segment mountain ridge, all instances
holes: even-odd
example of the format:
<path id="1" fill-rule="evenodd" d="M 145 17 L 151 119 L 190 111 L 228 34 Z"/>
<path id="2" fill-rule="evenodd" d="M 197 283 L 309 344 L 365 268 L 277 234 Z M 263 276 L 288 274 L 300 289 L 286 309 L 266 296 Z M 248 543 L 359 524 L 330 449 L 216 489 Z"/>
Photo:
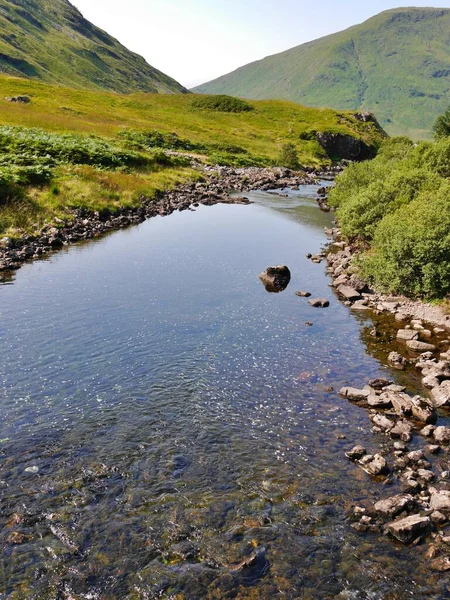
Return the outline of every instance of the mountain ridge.
<path id="1" fill-rule="evenodd" d="M 391 134 L 408 134 L 415 138 L 430 137 L 434 119 L 450 105 L 450 8 L 415 8 L 403 7 L 385 11 L 345 30 L 314 40 L 243 66 L 228 74 L 196 87 L 193 91 L 201 93 L 224 93 L 251 99 L 275 98 L 289 100 L 310 106 L 329 106 L 337 110 L 366 110 L 374 113 L 383 127 Z"/>
<path id="2" fill-rule="evenodd" d="M 81 89 L 104 90 L 120 93 L 138 92 L 169 93 L 188 93 L 186 89 L 173 79 L 147 63 L 144 58 L 129 50 L 106 32 L 89 22 L 76 7 L 66 0 L 0 0 L 0 73 Z"/>

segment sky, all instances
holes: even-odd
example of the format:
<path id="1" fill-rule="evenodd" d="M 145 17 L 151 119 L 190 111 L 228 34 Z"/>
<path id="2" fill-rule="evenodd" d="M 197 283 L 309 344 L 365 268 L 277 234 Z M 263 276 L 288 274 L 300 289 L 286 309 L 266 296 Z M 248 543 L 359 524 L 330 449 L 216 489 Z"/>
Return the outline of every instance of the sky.
<path id="1" fill-rule="evenodd" d="M 149 63 L 189 88 L 228 73 L 248 63 L 357 24 L 385 10 L 402 6 L 421 6 L 450 7 L 450 0 L 427 2 L 376 0 L 266 0 L 126 0 L 71 0 L 87 19 L 117 38 L 123 45 L 143 56 Z"/>

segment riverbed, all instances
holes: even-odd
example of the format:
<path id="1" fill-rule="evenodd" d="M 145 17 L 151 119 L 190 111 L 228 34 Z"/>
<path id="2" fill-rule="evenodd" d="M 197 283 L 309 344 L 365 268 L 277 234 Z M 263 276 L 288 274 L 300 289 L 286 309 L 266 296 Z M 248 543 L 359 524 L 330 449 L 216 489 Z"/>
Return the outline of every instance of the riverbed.
<path id="1" fill-rule="evenodd" d="M 343 456 L 355 443 L 378 449 L 383 439 L 371 433 L 367 412 L 338 396 L 343 384 L 364 385 L 371 377 L 384 376 L 414 388 L 418 381 L 386 366 L 387 344 L 370 337 L 374 317 L 352 313 L 332 292 L 323 264 L 309 262 L 305 254 L 319 252 L 326 242 L 323 228 L 331 225 L 333 217 L 320 211 L 315 203 L 316 186 L 304 186 L 285 197 L 263 192 L 251 192 L 252 205 L 216 205 L 154 218 L 136 226 L 63 251 L 25 266 L 0 288 L 0 479 L 1 541 L 0 598 L 63 599 L 244 598 L 358 599 L 449 598 L 445 577 L 430 574 L 421 548 L 404 548 L 386 537 L 353 531 L 347 518 L 350 508 L 361 499 L 380 497 L 380 486 Z M 291 283 L 283 293 L 269 294 L 257 277 L 268 265 L 288 264 L 292 274 Z M 330 300 L 330 308 L 316 309 L 294 294 L 299 289 Z"/>

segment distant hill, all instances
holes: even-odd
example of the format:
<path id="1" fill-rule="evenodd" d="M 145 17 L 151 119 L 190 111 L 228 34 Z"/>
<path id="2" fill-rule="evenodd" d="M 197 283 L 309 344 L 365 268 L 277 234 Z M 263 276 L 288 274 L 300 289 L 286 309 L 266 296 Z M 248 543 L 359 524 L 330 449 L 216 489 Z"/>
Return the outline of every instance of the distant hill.
<path id="1" fill-rule="evenodd" d="M 174 80 L 151 66 L 140 56 L 128 50 L 112 37 L 86 20 L 78 10 L 66 0 L 0 0 L 0 73 L 21 77 L 37 79 L 45 82 L 86 89 L 100 89 L 122 93 L 141 91 L 159 93 L 187 93 L 186 89 Z"/>
<path id="2" fill-rule="evenodd" d="M 362 24 L 332 35 L 316 40 L 245 66 L 229 74 L 195 88 L 195 92 L 213 94 L 223 93 L 253 99 L 274 98 L 291 100 L 309 106 L 329 106 L 336 109 L 355 109 L 373 111 L 381 125 L 391 134 L 407 134 L 416 139 L 430 136 L 434 121 L 450 104 L 450 9 L 422 8 L 400 8 L 381 13 Z"/>

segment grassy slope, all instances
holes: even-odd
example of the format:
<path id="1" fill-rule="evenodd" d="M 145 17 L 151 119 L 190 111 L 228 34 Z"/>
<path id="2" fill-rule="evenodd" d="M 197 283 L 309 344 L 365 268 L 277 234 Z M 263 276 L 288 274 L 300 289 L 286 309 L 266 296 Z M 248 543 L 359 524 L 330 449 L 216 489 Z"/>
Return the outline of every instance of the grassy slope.
<path id="1" fill-rule="evenodd" d="M 139 91 L 166 93 L 180 93 L 186 91 L 180 84 L 151 66 L 140 56 L 129 51 L 116 40 L 84 19 L 79 11 L 66 0 L 0 0 L 0 72 L 78 88 L 103 89 L 124 93 Z"/>
<path id="2" fill-rule="evenodd" d="M 251 160 L 255 157 L 269 165 L 278 155 L 282 144 L 289 141 L 296 144 L 301 162 L 314 166 L 329 162 L 323 151 L 315 140 L 300 140 L 300 134 L 312 130 L 338 132 L 359 137 L 370 144 L 380 144 L 383 135 L 372 123 L 360 123 L 349 113 L 338 113 L 329 109 L 306 108 L 290 102 L 274 101 L 252 101 L 253 110 L 241 113 L 224 113 L 194 109 L 192 104 L 196 97 L 191 95 L 136 94 L 123 96 L 112 93 L 75 90 L 12 77 L 0 76 L 0 97 L 26 94 L 33 100 L 30 104 L 24 105 L 0 101 L 0 124 L 36 128 L 49 132 L 96 136 L 108 140 L 120 150 L 126 142 L 119 134 L 125 131 L 142 131 L 157 130 L 164 133 L 173 133 L 196 144 L 231 146 L 238 146 L 244 150 L 237 153 L 238 159 Z M 52 181 L 44 186 L 27 187 L 25 198 L 0 203 L 0 234 L 19 235 L 24 231 L 34 231 L 57 216 L 65 218 L 68 209 L 82 206 L 92 210 L 115 209 L 137 205 L 143 196 L 151 198 L 157 191 L 198 175 L 180 164 L 160 164 L 156 162 L 151 167 L 133 168 L 123 170 L 99 169 L 92 165 L 74 164 L 58 165 L 54 168 Z M 20 155 L 16 159 L 14 153 L 7 156 L 0 151 L 0 163 L 15 170 L 15 163 L 22 164 Z M 38 161 L 45 161 L 46 147 L 44 141 L 42 157 Z M 34 154 L 25 146 L 25 153 Z M 207 149 L 204 154 L 213 156 Z"/>
<path id="3" fill-rule="evenodd" d="M 204 93 L 225 93 L 247 98 L 275 98 L 288 99 L 310 106 L 330 106 L 337 109 L 360 109 L 374 112 L 382 126 L 392 135 L 407 134 L 417 139 L 430 136 L 431 128 L 436 117 L 444 111 L 450 103 L 450 9 L 416 8 L 402 8 L 384 12 L 359 25 L 342 32 L 308 43 L 243 67 L 232 73 L 198 87 L 196 91 Z"/>
<path id="4" fill-rule="evenodd" d="M 37 127 L 52 131 L 67 131 L 113 137 L 125 129 L 142 130 L 157 130 L 168 133 L 174 132 L 197 143 L 219 143 L 240 146 L 253 155 L 274 159 L 278 156 L 281 144 L 285 142 L 295 142 L 302 162 L 311 166 L 327 160 L 317 142 L 300 140 L 298 135 L 311 130 L 336 132 L 357 136 L 367 142 L 380 141 L 380 136 L 369 123 L 360 123 L 348 113 L 339 113 L 330 109 L 317 109 L 303 107 L 291 102 L 273 101 L 261 101 L 251 102 L 255 110 L 243 113 L 224 113 L 192 109 L 193 95 L 172 95 L 136 94 L 120 96 L 116 94 L 74 90 L 51 86 L 37 82 L 0 76 L 0 96 L 27 94 L 32 100 L 31 104 L 23 105 L 0 101 L 0 123 L 30 127 Z"/>

